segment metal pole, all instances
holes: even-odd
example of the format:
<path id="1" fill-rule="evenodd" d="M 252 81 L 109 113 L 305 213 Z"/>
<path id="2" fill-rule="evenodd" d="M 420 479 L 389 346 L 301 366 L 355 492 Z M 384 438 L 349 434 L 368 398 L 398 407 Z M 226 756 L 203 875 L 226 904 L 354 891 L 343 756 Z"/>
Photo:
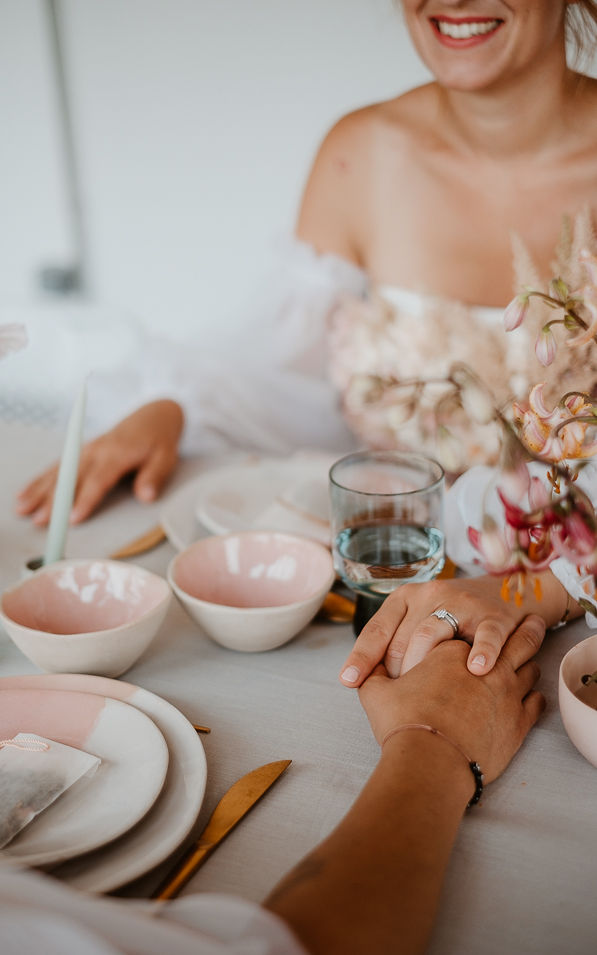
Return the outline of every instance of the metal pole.
<path id="1" fill-rule="evenodd" d="M 46 0 L 48 24 L 48 35 L 58 109 L 58 120 L 63 148 L 66 192 L 68 199 L 74 249 L 74 260 L 70 265 L 48 266 L 41 270 L 40 281 L 45 289 L 61 294 L 67 294 L 71 292 L 84 292 L 86 288 L 86 241 L 82 208 L 80 184 L 72 122 L 72 114 L 65 68 L 63 35 L 59 5 L 60 0 Z"/>

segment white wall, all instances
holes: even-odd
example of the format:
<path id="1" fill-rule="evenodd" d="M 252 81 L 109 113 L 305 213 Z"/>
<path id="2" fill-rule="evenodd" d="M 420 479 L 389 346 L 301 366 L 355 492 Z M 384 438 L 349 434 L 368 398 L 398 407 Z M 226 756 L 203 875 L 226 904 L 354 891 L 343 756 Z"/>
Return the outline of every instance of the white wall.
<path id="1" fill-rule="evenodd" d="M 268 245 L 274 236 L 291 230 L 304 178 L 320 138 L 339 115 L 367 102 L 392 96 L 427 77 L 409 45 L 400 15 L 389 0 L 60 0 L 61 13 L 88 253 L 88 295 L 93 303 L 134 314 L 148 325 L 181 338 L 242 317 L 242 303 L 266 266 Z M 3 144 L 0 154 L 0 309 L 41 299 L 35 280 L 42 264 L 67 264 L 73 248 L 46 33 L 46 0 L 0 0 L 0 123 Z"/>

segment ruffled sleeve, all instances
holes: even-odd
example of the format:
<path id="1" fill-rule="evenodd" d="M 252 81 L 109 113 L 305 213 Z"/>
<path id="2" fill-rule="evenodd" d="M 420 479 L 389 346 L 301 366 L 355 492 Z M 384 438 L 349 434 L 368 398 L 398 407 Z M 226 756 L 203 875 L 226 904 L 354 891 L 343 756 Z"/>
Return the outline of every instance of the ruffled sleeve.
<path id="1" fill-rule="evenodd" d="M 273 248 L 271 264 L 243 311 L 242 321 L 225 322 L 220 315 L 195 337 L 181 342 L 148 332 L 138 319 L 117 309 L 83 303 L 3 311 L 2 320 L 24 322 L 29 335 L 29 346 L 3 364 L 0 380 L 0 417 L 63 427 L 83 378 L 88 376 L 86 437 L 100 433 L 149 400 L 170 397 L 184 405 L 187 423 L 182 449 L 194 453 L 224 450 L 230 446 L 283 454 L 301 447 L 321 447 L 335 452 L 352 448 L 354 439 L 341 413 L 337 394 L 327 375 L 327 317 L 341 295 L 363 297 L 368 286 L 365 272 L 338 256 L 317 253 L 310 245 L 288 236 Z M 228 334 L 213 328 L 219 323 L 239 330 Z"/>
<path id="2" fill-rule="evenodd" d="M 150 903 L 142 901 L 91 897 L 75 891 L 44 874 L 21 869 L 13 865 L 0 864 L 0 918 L 2 922 L 2 955 L 61 955 L 65 952 L 83 952 L 87 955 L 122 955 L 136 953 L 149 955 L 305 955 L 305 951 L 288 926 L 274 914 L 255 904 L 237 897 L 212 893 L 190 894 L 169 903 Z"/>
<path id="3" fill-rule="evenodd" d="M 232 446 L 281 454 L 305 446 L 341 451 L 353 447 L 354 439 L 343 418 L 335 390 L 326 373 L 326 319 L 341 294 L 363 296 L 368 283 L 364 272 L 338 256 L 317 254 L 311 245 L 289 238 L 277 246 L 270 272 L 247 306 L 240 331 L 219 338 L 208 350 L 198 340 L 180 344 L 148 335 L 141 344 L 135 365 L 128 375 L 105 375 L 93 382 L 89 406 L 113 406 L 117 396 L 120 417 L 147 401 L 168 396 L 184 405 L 187 422 L 182 449 L 192 453 L 213 452 Z"/>

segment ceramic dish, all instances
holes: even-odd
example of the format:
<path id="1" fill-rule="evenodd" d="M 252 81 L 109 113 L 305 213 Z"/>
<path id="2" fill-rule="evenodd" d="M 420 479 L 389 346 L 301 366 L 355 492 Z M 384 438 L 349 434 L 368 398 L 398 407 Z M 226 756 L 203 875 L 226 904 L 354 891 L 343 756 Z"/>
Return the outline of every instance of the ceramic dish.
<path id="1" fill-rule="evenodd" d="M 276 530 L 308 537 L 326 545 L 330 543 L 328 504 L 328 470 L 337 457 L 316 452 L 301 452 L 287 458 L 252 458 L 246 461 L 229 464 L 207 472 L 180 488 L 166 503 L 161 515 L 161 523 L 172 544 L 179 550 L 183 550 L 207 531 L 219 534 L 255 529 Z"/>
<path id="2" fill-rule="evenodd" d="M 78 889 L 93 892 L 110 892 L 145 874 L 169 856 L 186 837 L 197 819 L 204 797 L 207 775 L 206 759 L 201 741 L 192 726 L 179 710 L 160 697 L 144 689 L 119 680 L 75 674 L 53 674 L 49 675 L 24 675 L 0 679 L 0 691 L 9 688 L 54 689 L 73 692 L 82 691 L 123 701 L 150 717 L 163 734 L 170 754 L 170 760 L 163 790 L 146 816 L 126 835 L 98 851 L 63 864 L 52 873 Z"/>
<path id="3" fill-rule="evenodd" d="M 51 672 L 76 672 L 114 677 L 126 672 L 150 645 L 163 621 L 171 599 L 171 592 L 165 580 L 141 567 L 107 559 L 73 558 L 49 564 L 3 593 L 0 599 L 0 622 L 20 651 L 41 669 Z"/>
<path id="4" fill-rule="evenodd" d="M 28 865 L 54 864 L 98 847 L 122 835 L 144 816 L 156 800 L 164 784 L 168 765 L 168 751 L 163 735 L 151 719 L 133 707 L 119 701 L 85 693 L 66 693 L 54 690 L 6 688 L 0 694 L 0 732 L 2 739 L 11 738 L 21 732 L 30 732 L 85 751 L 101 758 L 101 764 L 93 776 L 79 780 L 34 820 L 0 853 Z"/>
<path id="5" fill-rule="evenodd" d="M 168 580 L 176 595 L 189 614 L 210 637 L 226 648 L 246 652 L 258 652 L 277 648 L 299 633 L 317 613 L 335 578 L 330 551 L 318 543 L 301 536 L 265 531 L 249 531 L 242 533 L 207 537 L 196 542 L 173 558 L 168 568 Z"/>
<path id="6" fill-rule="evenodd" d="M 593 681 L 584 686 L 580 678 L 586 674 L 593 674 L 597 669 L 597 635 L 593 635 L 577 644 L 566 653 L 561 662 L 559 673 L 559 706 L 563 724 L 571 741 L 582 755 L 593 765 L 597 767 L 597 686 Z"/>

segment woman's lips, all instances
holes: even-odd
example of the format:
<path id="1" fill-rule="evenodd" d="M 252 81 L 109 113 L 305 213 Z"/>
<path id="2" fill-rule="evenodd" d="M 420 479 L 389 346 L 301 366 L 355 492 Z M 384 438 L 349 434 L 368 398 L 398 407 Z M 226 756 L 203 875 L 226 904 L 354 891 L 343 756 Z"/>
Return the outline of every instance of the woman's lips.
<path id="1" fill-rule="evenodd" d="M 436 36 L 442 44 L 451 48 L 468 48 L 486 43 L 498 32 L 504 21 L 498 18 L 480 17 L 473 17 L 453 18 L 445 16 L 430 17 L 431 24 Z"/>

